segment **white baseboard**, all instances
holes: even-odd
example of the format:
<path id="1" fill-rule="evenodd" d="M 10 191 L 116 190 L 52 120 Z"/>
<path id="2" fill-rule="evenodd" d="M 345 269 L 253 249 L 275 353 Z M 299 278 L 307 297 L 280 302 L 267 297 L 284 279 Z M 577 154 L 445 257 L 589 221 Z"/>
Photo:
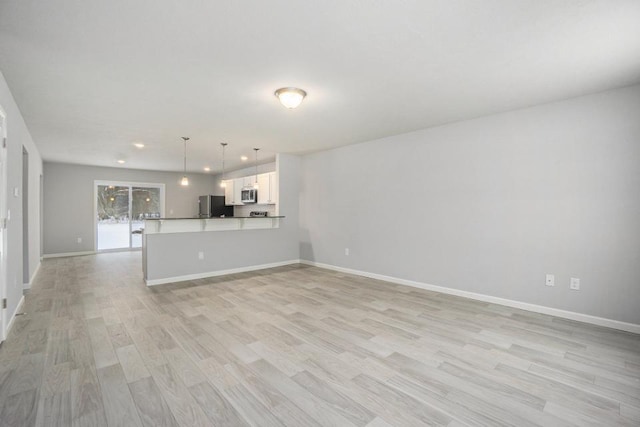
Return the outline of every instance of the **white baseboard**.
<path id="1" fill-rule="evenodd" d="M 388 276 L 321 263 L 305 260 L 299 260 L 303 264 L 314 266 L 389 282 L 442 293 L 510 307 L 572 320 L 629 332 L 640 334 L 640 325 L 574 312 L 543 306 L 476 293 L 450 288 L 439 286 Z"/>
<path id="2" fill-rule="evenodd" d="M 38 262 L 38 264 L 33 274 L 32 274 L 29 282 L 23 284 L 23 289 L 26 290 L 31 289 L 32 284 L 35 279 L 35 278 L 37 275 L 41 266 L 41 262 Z"/>
<path id="3" fill-rule="evenodd" d="M 17 312 L 18 314 L 23 307 L 25 299 L 23 294 L 16 308 L 11 316 L 8 321 L 7 327 L 5 331 L 5 335 L 4 338 L 8 337 L 9 334 L 15 320 Z"/>
<path id="4" fill-rule="evenodd" d="M 94 251 L 82 251 L 80 252 L 56 253 L 52 254 L 45 254 L 44 253 L 43 258 L 50 258 L 67 257 L 93 255 L 97 253 Z"/>
<path id="5" fill-rule="evenodd" d="M 146 286 L 152 286 L 183 281 L 193 280 L 224 275 L 253 271 L 277 267 L 293 264 L 298 264 L 302 261 L 296 259 L 273 263 L 257 265 L 242 267 L 231 269 L 200 273 L 157 279 L 145 280 Z"/>

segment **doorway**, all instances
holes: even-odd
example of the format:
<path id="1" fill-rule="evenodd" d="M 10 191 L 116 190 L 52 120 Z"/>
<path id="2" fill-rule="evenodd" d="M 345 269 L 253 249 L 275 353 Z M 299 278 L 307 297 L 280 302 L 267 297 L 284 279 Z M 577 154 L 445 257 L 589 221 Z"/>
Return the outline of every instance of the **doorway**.
<path id="1" fill-rule="evenodd" d="M 95 204 L 96 208 L 95 215 L 96 251 L 111 251 L 137 249 L 142 247 L 142 234 L 145 219 L 164 217 L 164 196 L 165 184 L 95 181 Z"/>
<path id="2" fill-rule="evenodd" d="M 23 145 L 22 150 L 22 207 L 23 211 L 22 215 L 23 227 L 23 284 L 24 288 L 28 288 L 30 285 L 29 246 L 29 219 L 30 215 L 29 208 L 29 153 Z"/>
<path id="3" fill-rule="evenodd" d="M 6 169 L 7 161 L 7 140 L 6 117 L 4 111 L 0 106 L 0 303 L 0 342 L 4 341 L 6 337 L 7 317 L 7 238 L 7 219 L 8 215 L 7 200 L 7 173 Z"/>

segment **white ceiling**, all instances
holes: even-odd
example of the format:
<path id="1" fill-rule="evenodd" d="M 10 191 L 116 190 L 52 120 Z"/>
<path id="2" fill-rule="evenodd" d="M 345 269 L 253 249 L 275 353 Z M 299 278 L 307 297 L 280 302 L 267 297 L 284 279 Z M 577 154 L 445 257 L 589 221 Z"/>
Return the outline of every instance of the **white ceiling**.
<path id="1" fill-rule="evenodd" d="M 228 167 L 240 167 L 239 155 L 252 155 L 251 147 L 260 147 L 263 160 L 277 152 L 302 153 L 355 143 L 445 123 L 627 85 L 640 82 L 640 1 L 532 0 L 401 1 L 363 0 L 318 1 L 282 0 L 258 1 L 90 0 L 0 0 L 0 66 L 44 160 L 118 167 L 116 158 L 126 157 L 125 167 L 161 170 L 182 170 L 182 135 L 190 136 L 188 169 L 200 172 L 205 165 L 220 171 L 220 141 L 229 142 Z M 286 111 L 272 94 L 281 86 L 298 86 L 310 94 L 299 109 Z M 146 149 L 134 149 L 133 141 L 144 141 Z"/>

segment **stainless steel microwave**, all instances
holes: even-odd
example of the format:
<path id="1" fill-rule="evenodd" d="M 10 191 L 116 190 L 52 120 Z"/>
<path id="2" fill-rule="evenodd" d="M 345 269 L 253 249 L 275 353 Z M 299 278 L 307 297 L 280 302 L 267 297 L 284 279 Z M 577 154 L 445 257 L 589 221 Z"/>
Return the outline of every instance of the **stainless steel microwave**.
<path id="1" fill-rule="evenodd" d="M 241 190 L 241 202 L 244 203 L 256 203 L 257 201 L 257 189 L 250 187 L 246 187 Z"/>

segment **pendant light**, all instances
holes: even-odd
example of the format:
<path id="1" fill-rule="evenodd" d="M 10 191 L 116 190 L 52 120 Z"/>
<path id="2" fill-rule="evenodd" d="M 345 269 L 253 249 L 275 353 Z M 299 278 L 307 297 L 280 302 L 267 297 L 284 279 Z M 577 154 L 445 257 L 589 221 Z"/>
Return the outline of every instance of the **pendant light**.
<path id="1" fill-rule="evenodd" d="M 222 149 L 222 177 L 220 185 L 222 188 L 226 188 L 225 175 L 225 149 L 228 144 L 226 143 L 221 143 Z"/>
<path id="2" fill-rule="evenodd" d="M 181 185 L 184 186 L 188 186 L 189 182 L 188 178 L 186 174 L 186 163 L 187 159 L 186 154 L 186 145 L 187 141 L 191 138 L 187 137 L 180 137 L 183 139 L 184 143 L 184 174 L 181 181 Z"/>
<path id="3" fill-rule="evenodd" d="M 254 188 L 257 189 L 258 189 L 259 185 L 258 184 L 258 150 L 261 148 L 254 148 L 255 154 L 255 179 Z"/>
<path id="4" fill-rule="evenodd" d="M 292 87 L 285 87 L 279 89 L 275 91 L 274 95 L 278 98 L 281 104 L 288 109 L 295 109 L 300 105 L 307 94 L 304 90 L 298 88 Z"/>

